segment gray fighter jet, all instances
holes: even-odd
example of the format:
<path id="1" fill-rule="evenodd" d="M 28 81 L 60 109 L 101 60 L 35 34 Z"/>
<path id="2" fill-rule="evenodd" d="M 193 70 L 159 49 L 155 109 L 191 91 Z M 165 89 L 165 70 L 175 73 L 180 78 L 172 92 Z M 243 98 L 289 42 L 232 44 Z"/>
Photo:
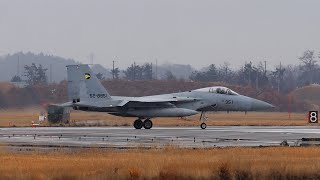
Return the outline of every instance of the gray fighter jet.
<path id="1" fill-rule="evenodd" d="M 151 129 L 153 125 L 151 119 L 158 117 L 185 117 L 201 113 L 200 119 L 201 123 L 200 127 L 204 130 L 207 126 L 205 122 L 206 118 L 205 113 L 209 111 L 252 111 L 267 110 L 275 107 L 268 103 L 239 94 L 225 87 L 210 87 L 183 92 L 150 96 L 136 97 L 111 96 L 94 74 L 88 65 L 80 65 L 71 65 L 67 66 L 68 82 L 68 92 L 69 102 L 59 105 L 65 107 L 71 107 L 76 110 L 104 112 L 117 116 L 128 117 L 137 117 L 133 125 L 137 129 L 145 128 L 146 129 Z"/>

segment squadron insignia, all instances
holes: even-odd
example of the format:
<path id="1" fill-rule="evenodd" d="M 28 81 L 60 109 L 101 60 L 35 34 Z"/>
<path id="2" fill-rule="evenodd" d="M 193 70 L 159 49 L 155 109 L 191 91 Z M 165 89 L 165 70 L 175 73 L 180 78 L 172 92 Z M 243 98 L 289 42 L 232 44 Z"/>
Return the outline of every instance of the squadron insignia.
<path id="1" fill-rule="evenodd" d="M 92 76 L 88 73 L 85 73 L 85 79 L 90 79 L 91 77 Z"/>

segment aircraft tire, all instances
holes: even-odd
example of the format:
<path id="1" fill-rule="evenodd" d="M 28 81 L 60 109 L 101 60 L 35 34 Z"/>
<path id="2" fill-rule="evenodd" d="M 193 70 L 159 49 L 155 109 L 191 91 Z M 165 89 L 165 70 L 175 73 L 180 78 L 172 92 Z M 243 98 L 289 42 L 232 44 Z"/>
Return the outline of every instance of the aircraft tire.
<path id="1" fill-rule="evenodd" d="M 152 121 L 149 119 L 148 119 L 144 121 L 143 125 L 145 129 L 151 129 L 153 125 Z"/>
<path id="2" fill-rule="evenodd" d="M 201 123 L 200 127 L 202 128 L 200 129 L 206 129 L 207 126 L 206 123 Z"/>
<path id="3" fill-rule="evenodd" d="M 144 125 L 144 124 L 141 119 L 136 119 L 138 120 L 135 120 L 133 125 L 135 129 L 141 129 Z"/>

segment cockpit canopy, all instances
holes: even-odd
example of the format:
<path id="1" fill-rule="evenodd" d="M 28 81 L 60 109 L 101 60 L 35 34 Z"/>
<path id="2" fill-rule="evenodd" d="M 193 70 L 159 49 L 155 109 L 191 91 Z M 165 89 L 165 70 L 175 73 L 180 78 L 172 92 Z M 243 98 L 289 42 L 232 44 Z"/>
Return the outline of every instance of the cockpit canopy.
<path id="1" fill-rule="evenodd" d="M 195 90 L 197 91 L 206 92 L 218 94 L 231 95 L 239 95 L 239 94 L 228 88 L 220 86 L 216 87 L 209 87 Z"/>

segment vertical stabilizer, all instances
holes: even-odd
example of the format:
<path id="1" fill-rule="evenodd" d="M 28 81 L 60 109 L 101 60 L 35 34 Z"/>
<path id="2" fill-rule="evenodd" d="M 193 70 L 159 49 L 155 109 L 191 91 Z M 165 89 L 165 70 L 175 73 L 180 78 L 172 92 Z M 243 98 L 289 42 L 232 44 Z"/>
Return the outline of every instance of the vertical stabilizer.
<path id="1" fill-rule="evenodd" d="M 84 101 L 93 101 L 111 99 L 110 95 L 107 91 L 103 86 L 91 69 L 87 64 L 81 64 L 79 65 L 68 65 L 67 67 L 68 83 L 68 95 L 69 101 L 77 102 Z"/>

